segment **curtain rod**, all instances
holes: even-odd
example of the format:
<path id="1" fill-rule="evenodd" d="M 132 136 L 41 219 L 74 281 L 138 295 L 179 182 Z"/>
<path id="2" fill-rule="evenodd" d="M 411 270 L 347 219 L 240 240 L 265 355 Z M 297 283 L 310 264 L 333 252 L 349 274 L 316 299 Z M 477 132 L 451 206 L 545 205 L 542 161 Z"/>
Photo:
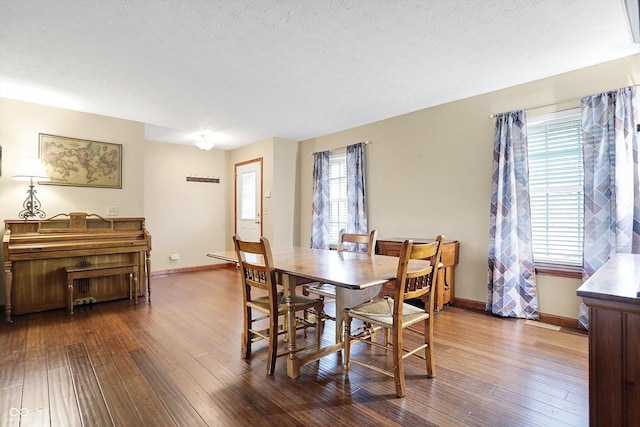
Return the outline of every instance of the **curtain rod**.
<path id="1" fill-rule="evenodd" d="M 580 98 L 574 98 L 561 101 L 547 104 L 541 105 L 536 106 L 523 109 L 524 111 L 534 110 L 547 107 L 559 105 L 577 101 L 580 101 L 582 97 Z M 488 116 L 489 119 L 493 119 L 495 118 L 499 115 L 505 113 L 493 113 Z M 633 86 L 637 87 L 640 85 L 634 84 L 631 85 L 626 87 L 630 87 Z"/>
<path id="2" fill-rule="evenodd" d="M 361 143 L 365 143 L 363 144 L 367 145 L 372 141 L 366 140 L 362 141 L 359 142 Z M 348 146 L 343 146 L 341 147 L 337 147 L 329 151 L 337 150 L 338 149 L 345 148 Z M 310 154 L 312 155 L 317 153 L 318 152 L 314 152 Z M 351 144 L 349 145 L 353 145 L 355 144 Z M 327 150 L 323 150 L 321 151 L 325 151 Z"/>

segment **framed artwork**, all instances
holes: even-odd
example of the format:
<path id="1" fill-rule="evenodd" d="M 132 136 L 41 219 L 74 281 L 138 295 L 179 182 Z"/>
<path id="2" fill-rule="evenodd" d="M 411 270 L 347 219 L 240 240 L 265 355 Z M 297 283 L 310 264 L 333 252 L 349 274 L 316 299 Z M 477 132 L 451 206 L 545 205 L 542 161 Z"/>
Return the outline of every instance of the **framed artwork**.
<path id="1" fill-rule="evenodd" d="M 51 180 L 39 184 L 91 187 L 122 189 L 122 144 L 116 144 L 44 134 L 39 134 L 39 157 Z"/>

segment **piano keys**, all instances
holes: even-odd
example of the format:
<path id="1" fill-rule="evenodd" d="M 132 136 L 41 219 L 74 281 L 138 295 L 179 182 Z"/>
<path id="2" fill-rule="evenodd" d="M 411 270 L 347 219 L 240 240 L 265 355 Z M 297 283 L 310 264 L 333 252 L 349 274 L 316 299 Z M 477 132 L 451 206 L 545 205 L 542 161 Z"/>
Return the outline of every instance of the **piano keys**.
<path id="1" fill-rule="evenodd" d="M 6 296 L 5 313 L 7 322 L 11 322 L 11 314 L 23 314 L 68 307 L 69 302 L 66 280 L 66 268 L 106 265 L 137 264 L 137 276 L 142 294 L 146 293 L 150 299 L 150 265 L 151 235 L 145 227 L 145 218 L 103 218 L 97 214 L 77 213 L 61 214 L 39 221 L 6 220 L 3 238 L 3 261 Z M 106 301 L 129 297 L 129 279 L 123 275 L 88 279 L 83 285 L 74 287 L 73 301 L 77 304 Z"/>

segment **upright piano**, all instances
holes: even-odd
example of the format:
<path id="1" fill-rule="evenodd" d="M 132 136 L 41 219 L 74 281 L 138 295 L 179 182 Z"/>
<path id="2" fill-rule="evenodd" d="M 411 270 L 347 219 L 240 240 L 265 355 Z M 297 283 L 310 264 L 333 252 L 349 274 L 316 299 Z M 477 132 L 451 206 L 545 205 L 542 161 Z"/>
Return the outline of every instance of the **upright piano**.
<path id="1" fill-rule="evenodd" d="M 11 314 L 23 314 L 67 307 L 69 298 L 65 271 L 70 268 L 123 264 L 135 265 L 138 282 L 146 285 L 146 291 L 150 298 L 150 263 L 151 237 L 145 226 L 145 218 L 104 218 L 95 214 L 75 212 L 37 221 L 23 220 L 6 220 L 3 238 L 3 259 L 6 296 L 5 314 L 7 322 L 11 322 Z M 129 279 L 121 276 L 91 278 L 73 289 L 72 301 L 76 304 L 105 301 L 130 297 Z M 138 291 L 144 293 L 144 286 L 140 285 Z"/>

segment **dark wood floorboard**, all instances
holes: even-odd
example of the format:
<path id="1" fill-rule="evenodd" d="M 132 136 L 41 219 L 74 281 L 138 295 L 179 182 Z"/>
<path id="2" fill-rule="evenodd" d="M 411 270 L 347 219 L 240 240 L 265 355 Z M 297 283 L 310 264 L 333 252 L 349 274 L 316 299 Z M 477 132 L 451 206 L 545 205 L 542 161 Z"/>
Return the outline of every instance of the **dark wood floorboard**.
<path id="1" fill-rule="evenodd" d="M 274 377 L 266 376 L 266 344 L 255 343 L 250 361 L 240 358 L 241 294 L 237 270 L 227 268 L 212 270 L 153 277 L 153 302 L 124 300 L 79 307 L 71 317 L 65 309 L 14 317 L 13 325 L 0 324 L 0 426 L 270 426 L 511 426 L 588 426 L 588 337 L 574 331 L 556 331 L 527 325 L 523 320 L 496 318 L 485 313 L 447 306 L 435 315 L 435 344 L 436 378 L 428 379 L 422 359 L 406 358 L 407 397 L 396 399 L 393 379 L 355 364 L 345 376 L 339 352 L 302 368 L 301 377 L 293 381 L 286 377 L 286 359 L 278 358 Z M 391 356 L 357 343 L 351 352 L 381 367 L 390 367 Z M 333 342 L 333 324 L 329 323 L 322 338 L 325 343 Z M 420 337 L 408 335 L 404 341 L 414 344 Z M 327 312 L 333 312 L 333 303 L 327 303 Z"/>
<path id="2" fill-rule="evenodd" d="M 75 391 L 82 420 L 85 425 L 92 423 L 96 425 L 109 425 L 112 423 L 110 413 L 108 409 L 92 364 L 85 347 L 82 343 L 67 346 L 67 353 Z"/>

